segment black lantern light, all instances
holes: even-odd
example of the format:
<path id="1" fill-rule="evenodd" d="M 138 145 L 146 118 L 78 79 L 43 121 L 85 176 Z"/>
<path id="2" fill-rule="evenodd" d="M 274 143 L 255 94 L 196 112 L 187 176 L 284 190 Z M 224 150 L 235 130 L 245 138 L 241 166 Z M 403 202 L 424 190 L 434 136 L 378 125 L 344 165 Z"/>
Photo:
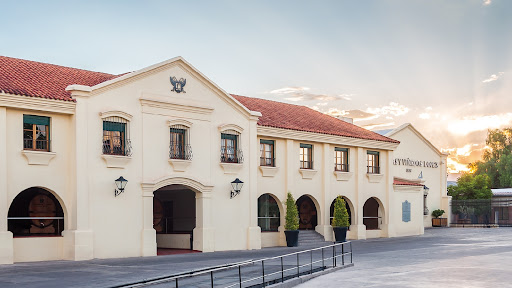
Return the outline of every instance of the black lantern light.
<path id="1" fill-rule="evenodd" d="M 115 179 L 115 183 L 118 189 L 115 189 L 115 195 L 116 197 L 122 193 L 123 191 L 124 193 L 124 189 L 128 181 L 129 180 L 124 179 L 123 176 L 120 176 L 116 181 Z"/>
<path id="2" fill-rule="evenodd" d="M 243 182 L 237 178 L 235 180 L 231 182 L 231 183 L 233 190 L 231 193 L 230 198 L 233 198 L 239 194 L 241 190 L 244 183 L 245 182 Z"/>

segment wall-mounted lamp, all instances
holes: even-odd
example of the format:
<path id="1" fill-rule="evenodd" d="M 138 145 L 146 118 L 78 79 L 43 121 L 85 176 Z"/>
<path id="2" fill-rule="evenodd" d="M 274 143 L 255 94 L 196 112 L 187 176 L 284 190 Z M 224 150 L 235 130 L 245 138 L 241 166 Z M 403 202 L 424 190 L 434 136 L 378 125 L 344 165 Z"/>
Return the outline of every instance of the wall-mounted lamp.
<path id="1" fill-rule="evenodd" d="M 120 176 L 116 181 L 115 179 L 115 183 L 118 189 L 115 189 L 115 197 L 116 197 L 125 191 L 124 190 L 124 189 L 128 181 L 129 180 L 124 179 L 123 176 Z"/>
<path id="2" fill-rule="evenodd" d="M 426 197 L 428 195 L 429 189 L 425 184 L 424 186 L 424 196 Z"/>
<path id="3" fill-rule="evenodd" d="M 245 182 L 243 182 L 237 178 L 235 180 L 231 182 L 231 183 L 233 190 L 232 192 L 231 190 L 230 198 L 233 198 L 239 194 L 241 190 L 244 183 Z"/>

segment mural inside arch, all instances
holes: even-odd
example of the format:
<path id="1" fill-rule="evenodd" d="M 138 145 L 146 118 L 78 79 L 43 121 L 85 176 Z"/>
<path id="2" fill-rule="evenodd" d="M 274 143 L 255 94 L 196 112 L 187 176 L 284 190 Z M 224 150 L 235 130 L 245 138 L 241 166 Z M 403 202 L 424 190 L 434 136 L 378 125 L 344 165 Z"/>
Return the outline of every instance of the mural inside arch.
<path id="1" fill-rule="evenodd" d="M 304 195 L 300 197 L 297 201 L 297 206 L 299 213 L 299 230 L 314 230 L 317 225 L 317 212 L 316 207 L 314 203 L 310 197 Z"/>

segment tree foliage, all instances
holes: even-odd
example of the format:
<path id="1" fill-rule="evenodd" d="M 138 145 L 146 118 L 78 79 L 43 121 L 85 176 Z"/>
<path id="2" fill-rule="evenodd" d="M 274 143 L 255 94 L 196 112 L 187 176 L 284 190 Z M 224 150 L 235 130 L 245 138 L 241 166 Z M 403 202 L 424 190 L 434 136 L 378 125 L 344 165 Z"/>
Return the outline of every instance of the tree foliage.
<path id="1" fill-rule="evenodd" d="M 454 200 L 482 199 L 490 199 L 492 196 L 491 186 L 491 182 L 490 177 L 484 174 L 482 175 L 476 175 L 468 173 L 463 173 L 461 177 L 457 179 L 457 186 L 448 186 L 448 195 L 453 197 Z"/>
<path id="2" fill-rule="evenodd" d="M 489 176 L 491 183 L 491 187 L 496 188 L 505 188 L 512 187 L 512 128 L 501 129 L 489 130 L 487 135 L 486 144 L 488 148 L 483 155 L 483 161 L 479 161 L 469 164 L 469 167 L 472 173 L 476 175 L 485 175 Z"/>
<path id="3" fill-rule="evenodd" d="M 298 208 L 297 208 L 295 200 L 290 192 L 289 191 L 287 195 L 286 206 L 285 226 L 285 230 L 297 230 L 299 227 L 299 223 Z"/>
<path id="4" fill-rule="evenodd" d="M 335 227 L 348 227 L 349 225 L 348 217 L 348 213 L 344 199 L 340 196 L 338 196 L 334 205 L 333 217 L 332 226 Z"/>

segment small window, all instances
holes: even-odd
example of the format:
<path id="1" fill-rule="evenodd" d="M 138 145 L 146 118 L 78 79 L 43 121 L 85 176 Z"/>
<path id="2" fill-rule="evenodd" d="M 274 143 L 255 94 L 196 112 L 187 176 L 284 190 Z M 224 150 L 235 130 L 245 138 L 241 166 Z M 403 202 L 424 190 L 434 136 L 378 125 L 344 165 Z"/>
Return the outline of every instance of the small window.
<path id="1" fill-rule="evenodd" d="M 335 171 L 348 172 L 349 172 L 348 155 L 348 148 L 337 148 L 336 146 L 335 151 Z"/>
<path id="2" fill-rule="evenodd" d="M 173 125 L 170 129 L 170 156 L 169 154 L 170 159 L 175 159 L 192 160 L 192 151 L 191 147 L 189 143 L 189 134 L 188 127 L 181 125 Z"/>
<path id="3" fill-rule="evenodd" d="M 312 152 L 312 147 L 314 147 L 310 144 L 300 144 L 300 168 L 303 169 L 313 169 Z"/>
<path id="4" fill-rule="evenodd" d="M 279 207 L 275 198 L 268 194 L 262 194 L 258 199 L 258 226 L 260 226 L 262 232 L 277 232 L 280 225 L 280 214 Z"/>
<path id="5" fill-rule="evenodd" d="M 367 173 L 372 174 L 380 174 L 380 169 L 379 152 L 375 151 L 367 151 Z"/>
<path id="6" fill-rule="evenodd" d="M 23 115 L 23 134 L 24 150 L 50 151 L 50 118 L 41 116 L 29 115 Z"/>
<path id="7" fill-rule="evenodd" d="M 272 140 L 265 140 L 261 139 L 260 142 L 260 166 L 270 166 L 275 167 L 274 148 L 274 141 Z"/>
<path id="8" fill-rule="evenodd" d="M 126 119 L 119 117 L 108 117 L 103 119 L 103 154 L 112 155 L 131 156 L 131 144 L 129 136 L 128 122 Z"/>
<path id="9" fill-rule="evenodd" d="M 221 133 L 221 162 L 226 163 L 243 163 L 243 157 L 242 152 L 239 148 L 240 143 L 239 138 L 239 134 L 234 134 L 237 132 L 233 131 L 233 134 L 225 133 Z"/>

